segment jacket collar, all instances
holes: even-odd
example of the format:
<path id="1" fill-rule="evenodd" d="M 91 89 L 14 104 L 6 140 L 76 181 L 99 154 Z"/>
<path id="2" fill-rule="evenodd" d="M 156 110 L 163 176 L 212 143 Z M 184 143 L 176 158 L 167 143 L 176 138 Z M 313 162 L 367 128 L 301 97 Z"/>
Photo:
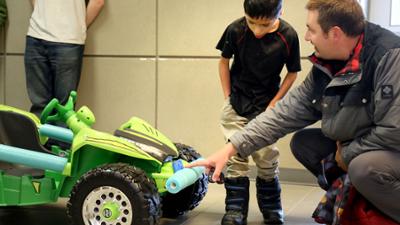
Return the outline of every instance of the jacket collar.
<path id="1" fill-rule="evenodd" d="M 361 51 L 363 47 L 363 40 L 364 36 L 363 33 L 360 37 L 358 42 L 356 46 L 353 51 L 352 55 L 343 68 L 334 74 L 333 75 L 334 68 L 333 70 L 333 65 L 334 61 L 324 60 L 319 58 L 315 56 L 315 53 L 308 57 L 312 64 L 325 72 L 328 72 L 328 75 L 333 76 L 339 76 L 349 74 L 354 74 L 360 72 L 361 68 L 360 63 L 360 59 Z"/>
<path id="2" fill-rule="evenodd" d="M 364 34 L 362 34 L 359 39 L 357 44 L 353 51 L 352 55 L 343 68 L 338 71 L 334 73 L 334 65 L 335 61 L 324 60 L 315 56 L 314 52 L 310 57 L 309 55 L 309 59 L 313 65 L 325 73 L 333 79 L 329 86 L 336 86 L 347 85 L 359 82 L 361 79 L 361 67 L 360 58 L 363 47 Z"/>

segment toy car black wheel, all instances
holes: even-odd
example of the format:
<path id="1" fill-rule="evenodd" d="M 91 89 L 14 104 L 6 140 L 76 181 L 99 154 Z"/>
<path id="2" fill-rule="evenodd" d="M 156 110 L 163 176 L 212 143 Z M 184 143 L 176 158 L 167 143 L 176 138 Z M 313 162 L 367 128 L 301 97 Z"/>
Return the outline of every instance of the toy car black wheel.
<path id="1" fill-rule="evenodd" d="M 67 203 L 69 217 L 75 225 L 153 225 L 157 224 L 161 214 L 161 208 L 160 197 L 153 180 L 149 179 L 143 171 L 127 164 L 119 163 L 102 166 L 86 173 L 77 183 L 72 190 L 68 204 Z"/>
<path id="2" fill-rule="evenodd" d="M 208 180 L 207 176 L 203 174 L 203 175 L 198 181 L 179 192 L 175 194 L 169 193 L 162 197 L 162 205 L 163 217 L 175 218 L 198 206 L 200 202 L 206 194 L 208 186 Z M 191 147 L 186 145 L 176 143 L 176 146 L 179 152 L 179 158 L 190 162 L 194 161 L 202 156 Z"/>

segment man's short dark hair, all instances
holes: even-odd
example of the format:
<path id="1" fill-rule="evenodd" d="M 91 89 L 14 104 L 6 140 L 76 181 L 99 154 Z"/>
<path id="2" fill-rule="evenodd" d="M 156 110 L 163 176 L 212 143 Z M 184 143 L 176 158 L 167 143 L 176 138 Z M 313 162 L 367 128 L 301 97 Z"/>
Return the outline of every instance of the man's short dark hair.
<path id="1" fill-rule="evenodd" d="M 282 9 L 282 0 L 245 0 L 244 3 L 244 10 L 247 15 L 252 18 L 260 18 L 273 19 L 278 18 Z"/>
<path id="2" fill-rule="evenodd" d="M 361 6 L 357 0 L 309 0 L 306 6 L 306 10 L 314 10 L 318 11 L 319 15 L 318 22 L 324 32 L 327 33 L 333 26 L 337 26 L 341 28 L 346 35 L 351 36 L 356 36 L 361 34 L 364 30 L 365 20 L 363 12 Z"/>

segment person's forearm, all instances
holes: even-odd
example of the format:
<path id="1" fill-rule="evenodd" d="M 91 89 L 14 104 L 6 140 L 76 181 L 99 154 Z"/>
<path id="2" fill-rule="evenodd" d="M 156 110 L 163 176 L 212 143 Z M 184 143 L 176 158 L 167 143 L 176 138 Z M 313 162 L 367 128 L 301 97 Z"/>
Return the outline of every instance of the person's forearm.
<path id="1" fill-rule="evenodd" d="M 283 98 L 289 90 L 293 84 L 297 77 L 297 73 L 287 73 L 287 74 L 285 77 L 279 90 L 272 100 L 270 102 L 269 107 L 274 107 L 276 102 Z"/>
<path id="2" fill-rule="evenodd" d="M 221 58 L 220 62 L 219 63 L 219 72 L 221 84 L 224 96 L 224 99 L 228 98 L 230 94 L 230 87 L 231 89 L 230 82 L 230 78 L 229 63 L 229 59 Z"/>
<path id="3" fill-rule="evenodd" d="M 35 5 L 35 1 L 37 0 L 31 0 L 32 7 L 33 6 Z"/>
<path id="4" fill-rule="evenodd" d="M 86 12 L 86 24 L 89 29 L 90 26 L 94 21 L 97 17 L 101 11 L 104 5 L 104 0 L 90 0 L 87 7 Z"/>

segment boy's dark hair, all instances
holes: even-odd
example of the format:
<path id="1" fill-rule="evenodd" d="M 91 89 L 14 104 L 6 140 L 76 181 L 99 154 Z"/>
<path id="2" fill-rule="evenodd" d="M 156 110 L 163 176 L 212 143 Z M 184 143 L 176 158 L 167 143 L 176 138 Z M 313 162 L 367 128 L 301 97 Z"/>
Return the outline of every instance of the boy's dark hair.
<path id="1" fill-rule="evenodd" d="M 258 19 L 261 18 L 271 19 L 278 18 L 282 8 L 282 0 L 245 0 L 244 3 L 244 10 L 245 12 L 249 17 Z"/>
<path id="2" fill-rule="evenodd" d="M 365 20 L 363 12 L 361 7 L 357 0 L 309 0 L 306 6 L 306 10 L 314 10 L 318 11 L 319 15 L 318 22 L 325 33 L 327 33 L 333 26 L 337 26 L 341 28 L 346 35 L 351 36 L 356 36 L 361 34 L 364 30 Z"/>

